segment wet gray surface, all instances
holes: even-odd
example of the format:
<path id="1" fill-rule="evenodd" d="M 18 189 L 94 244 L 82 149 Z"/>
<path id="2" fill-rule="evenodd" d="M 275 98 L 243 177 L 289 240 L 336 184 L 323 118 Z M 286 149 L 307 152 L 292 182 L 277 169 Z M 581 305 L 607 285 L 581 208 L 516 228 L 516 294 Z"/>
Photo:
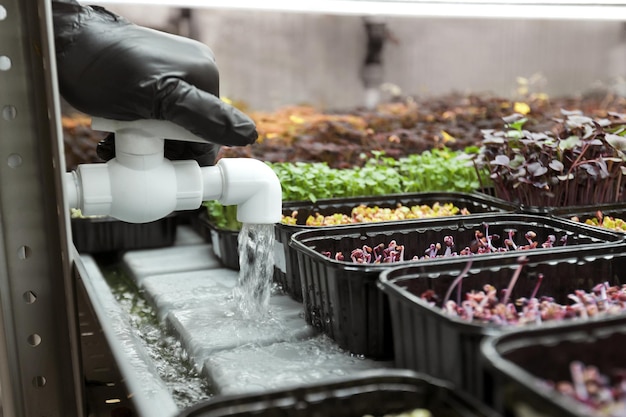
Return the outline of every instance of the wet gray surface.
<path id="1" fill-rule="evenodd" d="M 391 366 L 391 364 L 356 357 L 338 348 L 332 340 L 316 332 L 304 319 L 304 305 L 276 292 L 271 297 L 268 318 L 245 318 L 239 311 L 231 293 L 237 282 L 238 272 L 223 267 L 215 257 L 210 245 L 199 239 L 195 232 L 186 226 L 180 226 L 175 245 L 168 248 L 127 252 L 123 257 L 123 264 L 145 298 L 153 306 L 159 319 L 181 344 L 199 373 L 209 381 L 216 394 L 238 394 L 280 388 L 291 388 L 299 384 L 328 380 L 362 370 Z"/>

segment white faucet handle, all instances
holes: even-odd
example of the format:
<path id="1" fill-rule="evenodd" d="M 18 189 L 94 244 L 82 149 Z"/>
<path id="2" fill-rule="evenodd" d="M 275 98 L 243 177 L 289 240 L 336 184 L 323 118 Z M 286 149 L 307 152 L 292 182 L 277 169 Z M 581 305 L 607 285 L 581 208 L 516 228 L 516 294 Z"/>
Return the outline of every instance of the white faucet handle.
<path id="1" fill-rule="evenodd" d="M 142 136 L 147 137 L 152 137 L 158 139 L 167 139 L 206 143 L 207 142 L 181 126 L 169 121 L 152 119 L 143 119 L 132 121 L 123 121 L 94 117 L 93 116 L 91 126 L 93 130 L 109 132 L 124 132 L 125 130 L 138 132 L 142 132 Z"/>

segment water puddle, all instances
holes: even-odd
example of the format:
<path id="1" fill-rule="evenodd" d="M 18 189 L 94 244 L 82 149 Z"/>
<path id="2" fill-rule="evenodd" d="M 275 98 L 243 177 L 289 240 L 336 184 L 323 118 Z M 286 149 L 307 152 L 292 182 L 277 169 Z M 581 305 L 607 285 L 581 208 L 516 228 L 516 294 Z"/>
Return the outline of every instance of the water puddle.
<path id="1" fill-rule="evenodd" d="M 244 317 L 251 318 L 266 318 L 269 312 L 269 302 L 272 289 L 272 283 L 274 267 L 274 224 L 248 224 L 244 223 L 238 237 L 238 244 L 240 271 L 239 272 L 238 283 L 234 290 L 235 299 Z"/>

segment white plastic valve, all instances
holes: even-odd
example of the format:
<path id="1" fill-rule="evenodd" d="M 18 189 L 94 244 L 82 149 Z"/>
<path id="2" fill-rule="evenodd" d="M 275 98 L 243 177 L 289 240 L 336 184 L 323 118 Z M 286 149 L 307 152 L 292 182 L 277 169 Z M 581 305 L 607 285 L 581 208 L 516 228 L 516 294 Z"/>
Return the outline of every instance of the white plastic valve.
<path id="1" fill-rule="evenodd" d="M 145 223 L 163 218 L 174 211 L 196 209 L 205 201 L 216 200 L 225 205 L 237 205 L 238 220 L 245 223 L 272 224 L 280 221 L 282 205 L 282 190 L 277 176 L 269 166 L 261 161 L 248 158 L 223 158 L 214 166 L 200 167 L 195 160 L 171 161 L 164 157 L 164 138 L 170 139 L 205 142 L 187 130 L 170 122 L 155 120 L 143 120 L 128 122 L 92 118 L 92 129 L 115 132 L 115 157 L 106 163 L 96 164 L 81 164 L 75 171 L 66 173 L 66 189 L 70 207 L 80 209 L 84 215 L 108 215 L 129 223 Z"/>

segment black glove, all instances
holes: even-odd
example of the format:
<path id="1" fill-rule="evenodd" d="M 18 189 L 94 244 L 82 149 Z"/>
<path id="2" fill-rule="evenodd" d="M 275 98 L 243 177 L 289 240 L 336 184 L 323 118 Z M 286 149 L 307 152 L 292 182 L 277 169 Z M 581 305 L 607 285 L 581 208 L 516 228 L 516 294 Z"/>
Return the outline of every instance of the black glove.
<path id="1" fill-rule="evenodd" d="M 202 165 L 212 164 L 220 146 L 244 146 L 254 143 L 258 135 L 253 121 L 245 114 L 219 99 L 219 75 L 212 51 L 200 42 L 135 25 L 103 8 L 95 6 L 82 6 L 74 0 L 52 0 L 57 64 L 60 91 L 67 102 L 80 111 L 94 116 L 118 120 L 158 119 L 174 122 L 210 143 L 166 141 L 166 157 L 173 159 L 196 159 Z M 109 137 L 99 145 L 98 154 L 106 160 L 114 155 L 113 140 Z"/>

